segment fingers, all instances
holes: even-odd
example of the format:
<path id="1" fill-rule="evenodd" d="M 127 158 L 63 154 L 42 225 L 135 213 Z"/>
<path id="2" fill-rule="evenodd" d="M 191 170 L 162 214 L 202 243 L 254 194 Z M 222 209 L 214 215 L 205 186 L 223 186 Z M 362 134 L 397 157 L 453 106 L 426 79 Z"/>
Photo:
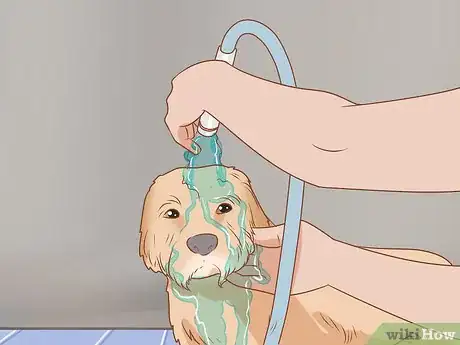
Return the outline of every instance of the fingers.
<path id="1" fill-rule="evenodd" d="M 187 150 L 195 154 L 199 153 L 201 148 L 199 146 L 194 140 L 195 134 L 196 136 L 196 132 L 193 128 L 192 123 L 191 125 L 180 127 L 174 132 L 168 127 L 169 130 L 175 141 L 181 146 Z"/>
<path id="2" fill-rule="evenodd" d="M 195 136 L 198 132 L 199 120 L 199 119 L 198 119 L 192 124 L 195 135 L 194 133 Z"/>
<path id="3" fill-rule="evenodd" d="M 173 99 L 171 101 L 171 93 L 166 102 L 167 108 L 167 112 L 164 121 L 171 135 L 176 142 L 185 149 L 195 154 L 199 152 L 199 147 L 193 140 L 197 133 L 198 129 L 198 123 L 199 119 L 189 124 L 183 124 L 177 123 L 175 119 L 180 118 L 179 114 L 183 114 L 188 111 L 179 103 Z"/>
<path id="4" fill-rule="evenodd" d="M 254 228 L 254 240 L 255 244 L 260 245 L 265 247 L 269 247 L 276 248 L 282 246 L 282 240 L 284 227 L 285 226 L 281 225 L 276 226 L 263 228 Z"/>
<path id="5" fill-rule="evenodd" d="M 173 119 L 177 117 L 175 113 L 181 112 L 181 109 L 171 106 L 169 101 L 170 97 L 169 96 L 166 103 L 167 105 L 167 112 L 164 121 L 168 130 L 175 141 L 181 146 L 185 149 L 193 153 L 197 153 L 196 152 L 194 144 L 193 139 L 196 133 L 195 127 L 191 124 L 185 126 L 177 123 Z"/>
<path id="6" fill-rule="evenodd" d="M 188 151 L 192 152 L 194 154 L 198 154 L 200 150 L 200 148 L 192 139 L 188 139 L 181 142 L 178 142 L 179 144 L 180 145 Z"/>
<path id="7" fill-rule="evenodd" d="M 215 61 L 204 61 L 188 67 L 173 78 L 171 82 L 171 90 L 166 100 L 167 111 L 164 120 L 167 127 L 171 135 L 176 142 L 187 150 L 196 153 L 193 149 L 194 148 L 193 139 L 197 133 L 198 125 L 198 119 L 206 108 L 210 93 L 209 86 L 215 84 L 214 80 L 218 77 L 219 72 L 224 64 L 227 65 L 224 61 L 217 65 Z"/>

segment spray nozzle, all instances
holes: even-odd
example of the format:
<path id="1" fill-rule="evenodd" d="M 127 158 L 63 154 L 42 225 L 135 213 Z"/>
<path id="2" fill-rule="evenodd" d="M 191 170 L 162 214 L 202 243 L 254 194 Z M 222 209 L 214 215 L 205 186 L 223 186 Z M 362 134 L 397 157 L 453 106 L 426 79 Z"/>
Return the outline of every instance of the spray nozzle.
<path id="1" fill-rule="evenodd" d="M 204 112 L 201 116 L 199 121 L 198 132 L 202 135 L 208 137 L 213 135 L 216 134 L 219 124 L 219 123 L 213 116 L 206 112 Z"/>

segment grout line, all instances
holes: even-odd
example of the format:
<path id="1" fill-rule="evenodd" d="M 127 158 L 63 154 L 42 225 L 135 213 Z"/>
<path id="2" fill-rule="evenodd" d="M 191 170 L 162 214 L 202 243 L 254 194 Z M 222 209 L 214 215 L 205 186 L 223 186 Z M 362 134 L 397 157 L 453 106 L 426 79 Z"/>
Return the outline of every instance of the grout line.
<path id="1" fill-rule="evenodd" d="M 107 330 L 101 337 L 94 345 L 102 345 L 105 341 L 110 335 L 113 331 L 114 330 Z"/>
<path id="2" fill-rule="evenodd" d="M 22 331 L 20 330 L 14 330 L 10 332 L 7 335 L 1 339 L 0 340 L 0 345 L 4 344 L 15 336 Z"/>
<path id="3" fill-rule="evenodd" d="M 165 345 L 166 339 L 168 332 L 168 330 L 164 330 L 163 333 L 161 340 L 160 345 Z"/>

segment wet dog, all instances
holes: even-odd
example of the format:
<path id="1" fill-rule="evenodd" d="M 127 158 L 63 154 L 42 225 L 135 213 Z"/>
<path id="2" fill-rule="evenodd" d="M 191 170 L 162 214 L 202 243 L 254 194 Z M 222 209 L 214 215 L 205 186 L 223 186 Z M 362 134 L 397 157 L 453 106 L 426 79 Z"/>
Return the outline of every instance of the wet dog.
<path id="1" fill-rule="evenodd" d="M 212 192 L 212 202 L 202 202 L 198 191 L 193 192 L 185 182 L 184 169 L 176 169 L 158 177 L 151 186 L 146 196 L 142 216 L 139 252 L 148 269 L 166 275 L 170 322 L 176 339 L 181 345 L 195 344 L 202 345 L 221 344 L 262 345 L 268 326 L 274 295 L 250 289 L 250 285 L 228 283 L 227 278 L 244 269 L 257 253 L 254 243 L 254 232 L 273 225 L 261 206 L 246 174 L 229 166 L 226 170 L 226 178 L 233 188 L 230 196 L 224 187 L 220 196 L 220 184 L 212 186 L 215 182 L 209 181 Z M 346 295 L 330 287 L 325 287 L 314 291 L 292 296 L 290 302 L 281 341 L 282 345 L 365 344 L 371 332 L 384 322 L 403 322 L 394 316 Z M 436 255 L 428 256 L 422 251 L 406 251 L 395 249 L 371 249 L 377 252 L 422 261 L 446 264 L 445 260 Z M 269 252 L 275 249 L 267 248 L 254 265 L 263 267 L 265 263 L 279 257 L 279 252 Z M 214 166 L 197 169 L 215 169 Z"/>

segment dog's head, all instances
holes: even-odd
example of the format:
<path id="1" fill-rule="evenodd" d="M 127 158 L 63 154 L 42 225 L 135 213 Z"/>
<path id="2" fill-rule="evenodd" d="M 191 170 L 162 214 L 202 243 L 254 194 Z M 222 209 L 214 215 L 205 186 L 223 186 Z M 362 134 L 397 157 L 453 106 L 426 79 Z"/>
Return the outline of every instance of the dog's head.
<path id="1" fill-rule="evenodd" d="M 141 224 L 139 253 L 147 267 L 155 272 L 161 272 L 181 286 L 187 288 L 191 278 L 203 278 L 219 274 L 222 283 L 227 276 L 243 267 L 254 250 L 253 237 L 253 228 L 265 227 L 273 225 L 261 207 L 253 191 L 248 177 L 240 171 L 229 167 L 222 168 L 225 173 L 224 180 L 216 181 L 216 166 L 191 169 L 176 169 L 158 177 L 151 186 L 145 198 Z M 186 175 L 191 173 L 202 178 L 192 187 Z"/>

